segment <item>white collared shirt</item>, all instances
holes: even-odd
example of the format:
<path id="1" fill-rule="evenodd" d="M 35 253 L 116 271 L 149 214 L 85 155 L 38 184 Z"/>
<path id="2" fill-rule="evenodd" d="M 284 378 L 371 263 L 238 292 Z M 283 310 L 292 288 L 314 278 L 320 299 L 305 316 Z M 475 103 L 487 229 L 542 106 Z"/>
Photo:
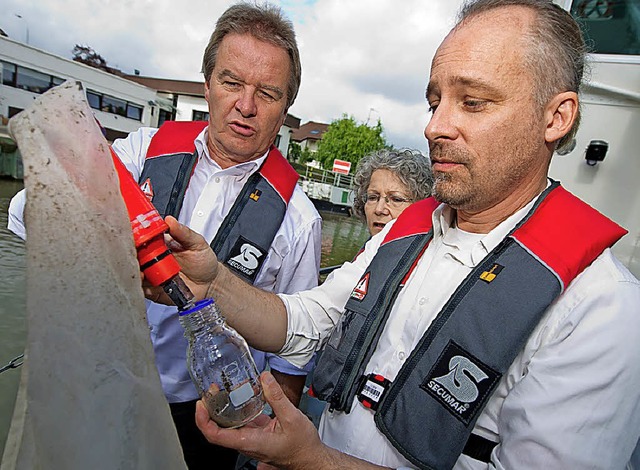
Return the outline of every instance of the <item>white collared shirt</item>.
<path id="1" fill-rule="evenodd" d="M 299 185 L 296 185 L 280 228 L 276 234 L 254 285 L 263 289 L 274 292 L 291 293 L 317 286 L 320 263 L 321 233 L 321 219 L 318 213 Z M 184 198 L 178 220 L 200 234 L 210 243 L 248 178 L 259 169 L 267 154 L 258 159 L 223 169 L 210 157 L 206 144 L 207 132 L 206 127 L 195 140 L 198 160 Z M 164 392 L 169 402 L 183 402 L 198 398 L 198 393 L 193 385 L 186 368 L 186 340 L 175 307 L 156 304 L 147 300 L 147 314 L 156 360 Z M 112 147 L 137 182 L 142 171 L 148 146 L 157 128 L 141 128 L 124 139 L 115 140 Z M 267 363 L 274 369 L 293 375 L 308 373 L 304 366 L 296 367 L 275 355 L 252 350 L 258 369 L 263 370 Z M 26 194 L 22 191 L 15 196 L 10 205 L 9 229 L 23 238 L 25 234 L 22 218 Z"/>
<path id="2" fill-rule="evenodd" d="M 505 375 L 477 421 L 474 432 L 499 444 L 492 453 L 490 468 L 521 469 L 609 469 L 624 468 L 640 434 L 640 284 L 607 250 L 572 282 L 565 291 L 550 307 Z M 414 347 L 455 289 L 469 273 L 515 226 L 532 207 L 533 201 L 486 235 L 467 234 L 452 226 L 455 214 L 443 205 L 433 214 L 434 237 L 397 299 L 364 374 L 374 372 L 393 380 Z M 357 259 L 336 271 L 320 286 L 310 291 L 281 297 L 288 310 L 288 337 L 282 355 L 290 360 L 303 362 L 327 337 L 340 315 L 353 287 L 363 274 L 392 224 L 387 224 L 384 230 L 370 241 Z M 320 427 L 321 439 L 331 447 L 380 465 L 399 468 L 412 466 L 376 428 L 371 411 L 354 400 L 350 414 L 324 411 Z M 488 469 L 486 464 L 462 455 L 456 463 L 455 469 Z"/>

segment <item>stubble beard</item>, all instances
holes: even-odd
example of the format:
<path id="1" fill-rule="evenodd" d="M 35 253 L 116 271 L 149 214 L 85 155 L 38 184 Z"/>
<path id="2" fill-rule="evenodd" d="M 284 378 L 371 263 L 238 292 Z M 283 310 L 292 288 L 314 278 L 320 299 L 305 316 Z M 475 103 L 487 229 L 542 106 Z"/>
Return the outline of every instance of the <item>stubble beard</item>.
<path id="1" fill-rule="evenodd" d="M 454 208 L 458 208 L 466 206 L 472 199 L 472 194 L 468 191 L 469 187 L 465 187 L 455 181 L 453 177 L 449 174 L 443 173 L 434 173 L 434 183 L 432 191 L 432 194 L 439 202 L 444 203 Z"/>
<path id="2" fill-rule="evenodd" d="M 436 158 L 442 157 L 459 164 L 464 165 L 465 173 L 467 181 L 463 180 L 464 176 L 459 171 L 455 174 L 443 172 L 433 171 L 434 182 L 432 189 L 432 194 L 438 201 L 446 204 L 454 208 L 459 208 L 467 206 L 474 200 L 475 196 L 473 188 L 473 178 L 469 164 L 471 159 L 467 153 L 461 149 L 453 148 L 445 149 L 440 145 L 431 147 L 430 155 Z"/>
<path id="3" fill-rule="evenodd" d="M 474 159 L 463 149 L 452 147 L 446 149 L 440 146 L 433 147 L 430 153 L 437 158 L 441 157 L 464 165 L 464 171 L 456 171 L 455 173 L 433 172 L 434 182 L 431 194 L 439 201 L 457 210 L 472 211 L 480 211 L 497 203 L 527 179 L 534 161 L 531 156 L 537 152 L 534 139 L 525 139 L 518 145 L 513 146 L 504 152 L 510 158 L 502 157 L 503 164 L 489 171 L 473 164 Z"/>

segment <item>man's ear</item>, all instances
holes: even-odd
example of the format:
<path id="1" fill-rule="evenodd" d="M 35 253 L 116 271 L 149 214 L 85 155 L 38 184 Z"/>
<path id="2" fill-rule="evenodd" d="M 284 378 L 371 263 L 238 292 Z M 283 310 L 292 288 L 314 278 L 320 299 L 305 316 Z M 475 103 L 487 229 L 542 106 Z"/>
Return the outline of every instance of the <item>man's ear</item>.
<path id="1" fill-rule="evenodd" d="M 545 109 L 545 120 L 546 124 L 545 139 L 548 143 L 556 142 L 570 131 L 578 115 L 579 103 L 577 93 L 569 91 L 555 95 L 547 105 Z"/>
<path id="2" fill-rule="evenodd" d="M 207 101 L 209 100 L 210 86 L 209 81 L 205 79 L 204 83 L 205 93 L 205 100 Z"/>

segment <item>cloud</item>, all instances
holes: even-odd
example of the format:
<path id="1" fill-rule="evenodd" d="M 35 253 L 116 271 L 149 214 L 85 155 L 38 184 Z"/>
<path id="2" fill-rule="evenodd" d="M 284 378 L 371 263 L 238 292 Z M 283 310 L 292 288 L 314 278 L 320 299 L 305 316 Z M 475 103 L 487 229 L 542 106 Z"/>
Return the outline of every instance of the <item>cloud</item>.
<path id="1" fill-rule="evenodd" d="M 402 2 L 354 0 L 347 2 L 336 0 L 322 0 L 306 8 L 306 22 L 296 24 L 303 63 L 303 81 L 298 99 L 291 112 L 303 118 L 329 122 L 346 113 L 365 123 L 372 107 L 375 111 L 374 116 L 381 119 L 387 139 L 397 147 L 407 146 L 426 151 L 427 147 L 423 132 L 428 116 L 424 95 L 431 61 L 437 47 L 452 25 L 459 3 L 445 0 L 439 1 L 406 0 Z"/>
<path id="2" fill-rule="evenodd" d="M 312 120 L 328 122 L 347 114 L 361 121 L 381 119 L 388 142 L 398 147 L 409 146 L 426 152 L 427 144 L 422 134 L 428 118 L 424 95 L 431 60 L 438 45 L 452 25 L 460 0 L 404 0 L 400 2 L 393 0 L 283 0 L 278 3 L 294 24 L 300 46 L 303 69 L 303 80 L 297 100 L 290 112 L 305 121 Z M 25 42 L 27 28 L 31 45 L 68 58 L 75 44 L 89 45 L 113 66 L 131 74 L 136 68 L 142 75 L 174 79 L 199 80 L 202 54 L 217 19 L 232 2 L 227 0 L 208 1 L 190 0 L 178 3 L 171 0 L 0 0 L 0 27 L 12 38 Z"/>

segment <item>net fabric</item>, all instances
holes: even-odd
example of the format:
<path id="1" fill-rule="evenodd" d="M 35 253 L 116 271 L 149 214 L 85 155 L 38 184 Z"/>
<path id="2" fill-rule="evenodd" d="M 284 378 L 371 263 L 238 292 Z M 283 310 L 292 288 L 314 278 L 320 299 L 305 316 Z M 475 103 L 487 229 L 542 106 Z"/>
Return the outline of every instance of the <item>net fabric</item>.
<path id="1" fill-rule="evenodd" d="M 16 407 L 1 469 L 88 469 L 186 468 L 154 362 L 131 229 L 108 147 L 88 105 L 80 82 L 67 82 L 43 94 L 30 108 L 11 119 L 10 128 L 19 145 L 25 167 L 27 246 L 27 313 L 28 333 L 26 355 Z"/>

